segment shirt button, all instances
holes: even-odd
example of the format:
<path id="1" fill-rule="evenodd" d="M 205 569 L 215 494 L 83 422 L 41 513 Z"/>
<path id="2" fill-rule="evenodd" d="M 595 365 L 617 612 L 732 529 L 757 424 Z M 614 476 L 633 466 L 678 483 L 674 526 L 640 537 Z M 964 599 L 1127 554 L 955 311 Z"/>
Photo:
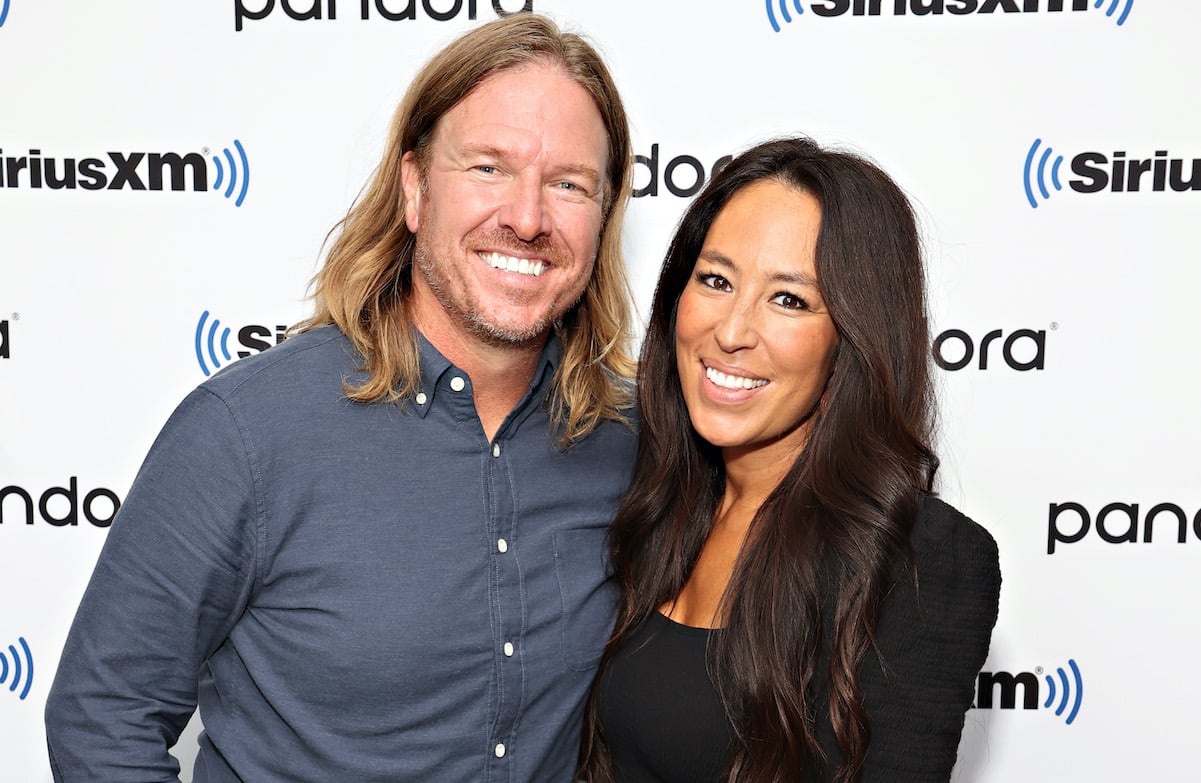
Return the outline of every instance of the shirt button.
<path id="1" fill-rule="evenodd" d="M 497 540 L 497 548 L 500 553 L 506 553 L 508 549 L 508 545 L 506 540 L 502 538 Z"/>
<path id="2" fill-rule="evenodd" d="M 494 458 L 499 458 L 501 450 L 499 443 L 493 445 L 492 454 Z"/>
<path id="3" fill-rule="evenodd" d="M 424 405 L 428 399 L 427 395 L 423 392 L 420 392 L 416 395 L 415 400 L 418 405 Z"/>
<path id="4" fill-rule="evenodd" d="M 511 657 L 514 653 L 514 645 L 510 642 L 506 642 L 503 647 L 503 650 L 506 657 Z"/>
<path id="5" fill-rule="evenodd" d="M 501 758 L 505 755 L 506 751 L 505 745 L 502 743 L 498 743 L 495 748 L 495 754 L 497 758 Z"/>
<path id="6" fill-rule="evenodd" d="M 463 378 L 458 376 L 456 376 L 451 379 L 450 384 L 451 389 L 457 392 L 462 391 L 465 387 L 465 382 Z"/>

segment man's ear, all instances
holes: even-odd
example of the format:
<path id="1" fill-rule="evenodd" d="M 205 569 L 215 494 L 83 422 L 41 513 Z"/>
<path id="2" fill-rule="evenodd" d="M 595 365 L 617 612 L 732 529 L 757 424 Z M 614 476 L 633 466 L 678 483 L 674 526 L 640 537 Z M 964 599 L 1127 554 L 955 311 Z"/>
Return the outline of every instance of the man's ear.
<path id="1" fill-rule="evenodd" d="M 419 226 L 420 201 L 422 193 L 422 174 L 414 152 L 410 151 L 403 154 L 401 170 L 405 217 L 407 227 L 411 233 L 416 234 Z"/>

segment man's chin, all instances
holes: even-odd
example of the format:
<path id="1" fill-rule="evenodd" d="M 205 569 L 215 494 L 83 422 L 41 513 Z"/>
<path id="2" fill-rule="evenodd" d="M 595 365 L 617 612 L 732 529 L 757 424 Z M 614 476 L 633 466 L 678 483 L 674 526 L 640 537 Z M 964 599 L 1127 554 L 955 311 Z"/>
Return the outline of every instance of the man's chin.
<path id="1" fill-rule="evenodd" d="M 485 320 L 477 316 L 468 320 L 468 327 L 473 335 L 491 345 L 502 348 L 525 348 L 542 345 L 553 326 L 553 321 L 546 319 L 531 323 L 503 323 Z"/>

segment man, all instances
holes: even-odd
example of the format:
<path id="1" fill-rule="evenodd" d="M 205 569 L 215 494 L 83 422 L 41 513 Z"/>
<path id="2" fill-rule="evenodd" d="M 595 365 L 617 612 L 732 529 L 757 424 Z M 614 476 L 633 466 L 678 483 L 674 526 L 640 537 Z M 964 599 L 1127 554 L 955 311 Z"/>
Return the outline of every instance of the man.
<path id="1" fill-rule="evenodd" d="M 316 283 L 317 313 L 286 343 L 232 365 L 188 396 L 160 434 L 115 521 L 72 628 L 47 706 L 48 743 L 55 780 L 175 780 L 179 769 L 168 753 L 198 702 L 204 726 L 194 781 L 570 781 L 576 760 L 583 700 L 612 622 L 613 586 L 605 580 L 604 530 L 628 479 L 635 440 L 622 415 L 629 398 L 628 293 L 619 247 L 622 214 L 629 192 L 630 132 L 614 84 L 595 50 L 537 15 L 520 13 L 477 29 L 443 49 L 418 75 L 395 115 L 383 161 L 360 202 L 348 214 Z"/>

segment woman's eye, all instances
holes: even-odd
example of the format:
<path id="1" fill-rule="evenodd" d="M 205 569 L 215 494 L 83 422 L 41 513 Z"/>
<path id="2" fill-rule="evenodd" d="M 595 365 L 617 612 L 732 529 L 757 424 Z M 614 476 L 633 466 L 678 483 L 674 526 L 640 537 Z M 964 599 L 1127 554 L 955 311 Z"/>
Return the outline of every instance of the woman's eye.
<path id="1" fill-rule="evenodd" d="M 732 290 L 729 281 L 717 274 L 702 273 L 697 275 L 697 280 L 706 286 L 716 290 L 725 291 Z"/>
<path id="2" fill-rule="evenodd" d="M 567 181 L 563 181 L 558 184 L 559 188 L 570 192 L 574 191 L 578 191 L 583 190 L 577 184 Z"/>
<path id="3" fill-rule="evenodd" d="M 803 299 L 793 294 L 783 292 L 776 295 L 772 300 L 777 304 L 787 309 L 800 310 L 805 310 L 809 309 L 808 303 Z"/>

